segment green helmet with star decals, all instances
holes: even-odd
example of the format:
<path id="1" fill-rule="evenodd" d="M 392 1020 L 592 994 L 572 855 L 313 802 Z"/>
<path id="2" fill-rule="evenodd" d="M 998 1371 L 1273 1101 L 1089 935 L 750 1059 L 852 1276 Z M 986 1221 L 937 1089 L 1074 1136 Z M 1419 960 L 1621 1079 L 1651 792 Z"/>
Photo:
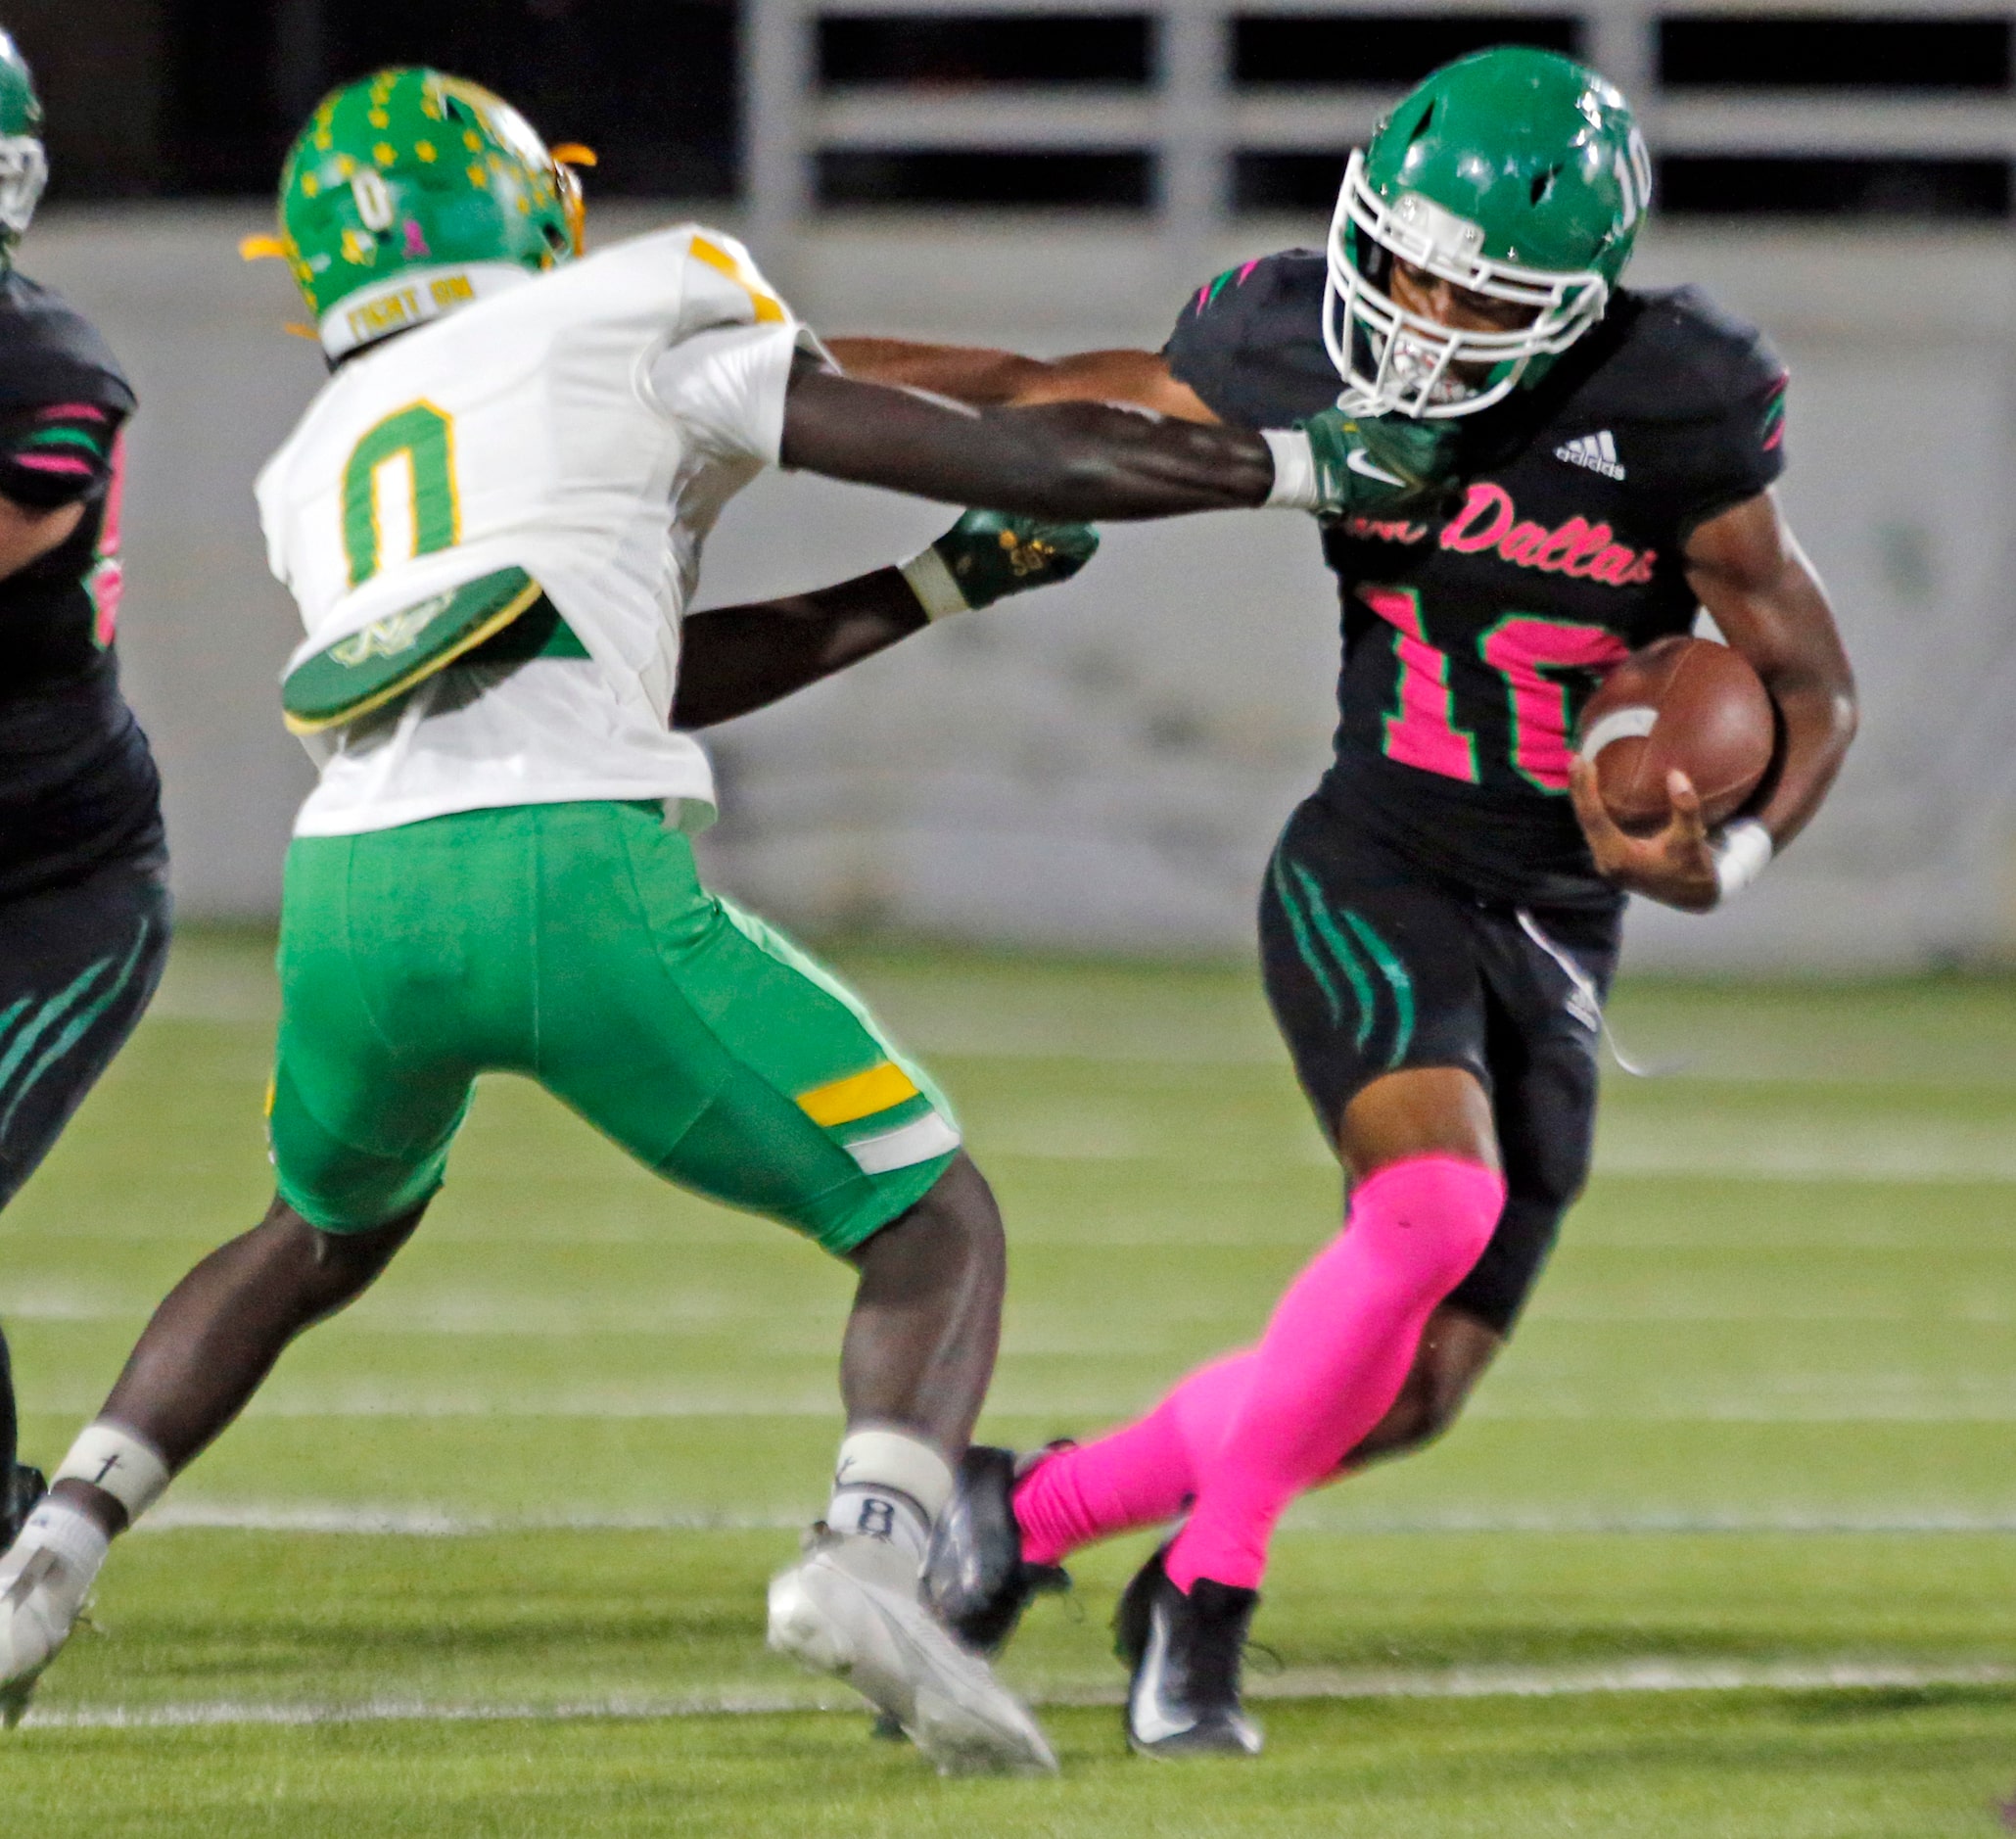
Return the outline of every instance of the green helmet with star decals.
<path id="1" fill-rule="evenodd" d="M 9 34 L 0 29 L 0 270 L 11 264 L 13 250 L 29 225 L 47 181 L 48 167 L 42 137 L 43 114 L 28 67 Z"/>
<path id="2" fill-rule="evenodd" d="M 1556 53 L 1504 45 L 1465 58 L 1434 72 L 1384 118 L 1366 148 L 1351 155 L 1332 226 L 1324 321 L 1330 355 L 1346 384 L 1343 404 L 1359 413 L 1400 412 L 1430 418 L 1473 413 L 1538 380 L 1557 356 L 1601 319 L 1651 200 L 1650 159 L 1623 96 L 1597 73 Z M 1457 330 L 1400 306 L 1389 293 L 1394 260 L 1431 273 L 1456 287 L 1525 311 L 1524 323 L 1497 331 Z"/>
<path id="3" fill-rule="evenodd" d="M 521 115 L 489 90 L 430 69 L 388 69 L 333 92 L 318 106 L 288 155 L 280 182 L 278 250 L 248 246 L 248 253 L 278 253 L 287 259 L 331 357 L 424 321 L 579 254 L 583 215 L 579 184 L 561 155 L 593 164 L 584 149 L 549 150 Z"/>

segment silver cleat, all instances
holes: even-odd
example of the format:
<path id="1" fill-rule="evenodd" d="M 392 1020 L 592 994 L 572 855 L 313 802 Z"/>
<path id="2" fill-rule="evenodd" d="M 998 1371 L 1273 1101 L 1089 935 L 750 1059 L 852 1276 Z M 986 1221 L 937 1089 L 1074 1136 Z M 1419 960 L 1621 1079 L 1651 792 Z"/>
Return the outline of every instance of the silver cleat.
<path id="1" fill-rule="evenodd" d="M 1030 1712 L 996 1679 L 985 1662 L 964 1650 L 919 1601 L 914 1568 L 904 1554 L 876 1540 L 837 1535 L 821 1529 L 813 1535 L 799 1564 L 774 1578 L 769 1590 L 769 1644 L 809 1669 L 844 1679 L 905 1731 L 942 1774 L 995 1773 L 1049 1774 L 1057 1771 L 1055 1755 Z"/>

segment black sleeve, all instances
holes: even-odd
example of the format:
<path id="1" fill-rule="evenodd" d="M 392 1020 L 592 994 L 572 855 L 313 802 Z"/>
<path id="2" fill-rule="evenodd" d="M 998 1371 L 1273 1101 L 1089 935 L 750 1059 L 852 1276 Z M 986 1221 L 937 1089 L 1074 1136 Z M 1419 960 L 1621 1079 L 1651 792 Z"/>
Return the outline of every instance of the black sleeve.
<path id="1" fill-rule="evenodd" d="M 1231 268 L 1200 288 L 1186 306 L 1162 351 L 1172 375 L 1191 388 L 1223 421 L 1250 428 L 1282 427 L 1333 406 L 1341 386 L 1321 337 L 1326 262 L 1319 251 L 1291 250 Z"/>
<path id="2" fill-rule="evenodd" d="M 1785 462 L 1784 444 L 1787 373 L 1776 368 L 1769 376 L 1754 381 L 1728 404 L 1725 414 L 1696 430 L 1685 444 L 1685 468 L 1677 481 L 1676 507 L 1680 529 L 1686 534 L 1720 513 L 1762 493 L 1783 474 Z"/>
<path id="3" fill-rule="evenodd" d="M 93 499 L 105 492 L 112 478 L 116 443 L 123 417 L 112 408 L 75 401 L 38 407 L 0 409 L 0 495 L 25 507 L 44 511 Z"/>
<path id="4" fill-rule="evenodd" d="M 1679 526 L 1684 534 L 1715 515 L 1765 491 L 1783 473 L 1787 373 L 1775 352 L 1758 330 L 1722 312 L 1690 288 L 1661 303 L 1660 317 L 1668 317 L 1660 340 L 1678 361 L 1671 367 L 1668 401 L 1685 417 L 1667 430 L 1664 469 Z"/>

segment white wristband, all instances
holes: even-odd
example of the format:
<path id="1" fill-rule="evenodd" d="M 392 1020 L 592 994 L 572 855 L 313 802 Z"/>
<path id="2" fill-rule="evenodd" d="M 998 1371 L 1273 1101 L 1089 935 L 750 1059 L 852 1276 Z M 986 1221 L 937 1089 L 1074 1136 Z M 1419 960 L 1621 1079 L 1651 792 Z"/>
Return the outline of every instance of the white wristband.
<path id="1" fill-rule="evenodd" d="M 1719 902 L 1725 902 L 1757 880 L 1773 858 L 1773 842 L 1768 829 L 1757 819 L 1743 819 L 1727 826 L 1711 846 Z"/>
<path id="2" fill-rule="evenodd" d="M 101 1420 L 88 1427 L 76 1439 L 51 1483 L 76 1479 L 110 1494 L 124 1506 L 129 1526 L 160 1498 L 171 1479 L 164 1457 L 149 1443 L 119 1426 Z"/>
<path id="3" fill-rule="evenodd" d="M 927 620 L 932 622 L 971 609 L 951 570 L 934 544 L 897 566 L 925 613 Z"/>
<path id="4" fill-rule="evenodd" d="M 1321 502 L 1316 465 L 1308 435 L 1297 429 L 1268 429 L 1260 431 L 1274 457 L 1274 481 L 1264 504 L 1268 507 L 1316 510 Z"/>

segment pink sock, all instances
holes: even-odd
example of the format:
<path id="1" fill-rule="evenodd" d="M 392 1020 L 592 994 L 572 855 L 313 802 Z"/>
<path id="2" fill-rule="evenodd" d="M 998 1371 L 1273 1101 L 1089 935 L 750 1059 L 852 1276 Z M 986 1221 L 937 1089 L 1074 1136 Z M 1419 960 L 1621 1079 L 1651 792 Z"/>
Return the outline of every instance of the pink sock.
<path id="1" fill-rule="evenodd" d="M 1222 1358 L 1191 1374 L 1143 1418 L 1090 1443 L 1064 1449 L 1045 1458 L 1018 1485 L 1013 1502 L 1027 1563 L 1055 1564 L 1078 1547 L 1125 1531 L 1173 1519 L 1196 1492 L 1201 1459 L 1214 1452 L 1242 1400 L 1256 1354 L 1248 1349 Z"/>
<path id="2" fill-rule="evenodd" d="M 1294 1497 L 1332 1473 L 1391 1407 L 1408 1374 L 1430 1313 L 1472 1269 L 1494 1231 L 1507 1192 L 1500 1176 L 1475 1163 L 1436 1154 L 1389 1164 L 1357 1187 L 1343 1231 L 1302 1271 L 1280 1301 L 1254 1357 L 1245 1391 L 1228 1435 L 1199 1463 L 1191 1518 L 1171 1548 L 1166 1570 L 1186 1593 L 1199 1576 L 1236 1587 L 1258 1587 L 1274 1525 Z"/>

